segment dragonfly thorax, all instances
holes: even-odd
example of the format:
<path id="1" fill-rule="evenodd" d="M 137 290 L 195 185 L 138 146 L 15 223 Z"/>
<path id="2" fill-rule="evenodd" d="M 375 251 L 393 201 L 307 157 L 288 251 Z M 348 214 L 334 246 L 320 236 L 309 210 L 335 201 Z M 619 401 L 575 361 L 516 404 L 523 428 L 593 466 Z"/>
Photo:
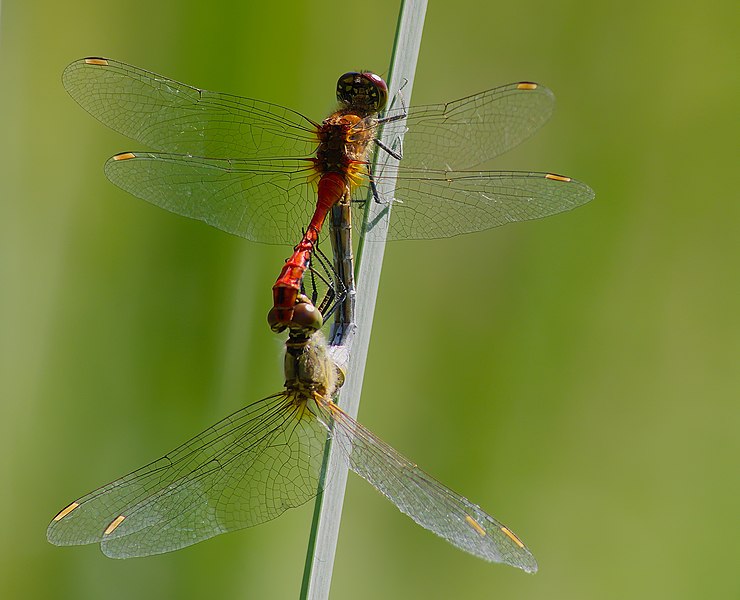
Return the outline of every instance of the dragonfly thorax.
<path id="1" fill-rule="evenodd" d="M 326 342 L 321 332 L 315 332 L 307 335 L 292 331 L 286 343 L 286 353 L 284 366 L 285 378 L 285 387 L 290 392 L 294 392 L 299 396 L 310 396 L 314 393 L 329 399 L 343 383 L 344 379 L 342 371 L 330 357 Z"/>
<path id="2" fill-rule="evenodd" d="M 359 175 L 365 168 L 377 127 L 377 120 L 373 117 L 363 117 L 345 110 L 340 110 L 324 120 L 318 131 L 319 144 L 314 161 L 315 169 L 322 175 L 328 173 L 340 173 L 351 188 L 359 184 Z"/>

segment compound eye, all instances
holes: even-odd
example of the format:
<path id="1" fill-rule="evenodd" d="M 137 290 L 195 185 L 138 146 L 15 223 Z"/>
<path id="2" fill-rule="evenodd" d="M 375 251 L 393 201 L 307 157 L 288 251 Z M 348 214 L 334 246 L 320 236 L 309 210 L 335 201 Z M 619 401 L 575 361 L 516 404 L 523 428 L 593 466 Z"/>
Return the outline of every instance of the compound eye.
<path id="1" fill-rule="evenodd" d="M 383 79 L 371 72 L 348 72 L 340 77 L 337 84 L 337 99 L 344 106 L 368 113 L 378 113 L 387 105 L 388 90 L 387 85 Z"/>
<path id="2" fill-rule="evenodd" d="M 281 309 L 277 309 L 273 307 L 269 312 L 267 317 L 268 323 L 273 332 L 280 333 L 285 330 L 287 326 L 284 321 L 280 318 L 279 314 L 281 311 Z"/>
<path id="3" fill-rule="evenodd" d="M 361 77 L 362 74 L 358 72 L 349 72 L 344 74 L 338 79 L 337 86 L 337 98 L 340 103 L 344 105 L 350 105 L 352 102 L 356 94 L 356 80 Z"/>
<path id="4" fill-rule="evenodd" d="M 369 86 L 373 91 L 370 96 L 374 99 L 373 111 L 377 113 L 382 111 L 386 107 L 388 96 L 388 87 L 385 81 L 379 76 L 371 72 L 365 72 L 362 74 L 368 82 Z"/>
<path id="5" fill-rule="evenodd" d="M 291 324 L 299 328 L 309 330 L 319 330 L 323 325 L 323 318 L 319 310 L 310 302 L 298 302 L 293 309 L 293 316 Z"/>

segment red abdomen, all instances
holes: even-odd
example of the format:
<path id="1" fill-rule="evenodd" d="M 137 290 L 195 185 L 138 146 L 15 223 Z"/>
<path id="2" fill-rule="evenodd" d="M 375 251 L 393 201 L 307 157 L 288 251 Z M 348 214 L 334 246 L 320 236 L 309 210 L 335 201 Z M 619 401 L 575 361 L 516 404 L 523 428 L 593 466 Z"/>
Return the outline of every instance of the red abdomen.
<path id="1" fill-rule="evenodd" d="M 310 263 L 311 255 L 326 217 L 332 206 L 342 199 L 347 188 L 344 175 L 338 172 L 329 172 L 323 174 L 318 184 L 318 196 L 316 208 L 305 234 L 299 244 L 294 248 L 294 252 L 286 262 L 273 288 L 273 306 L 268 315 L 268 321 L 273 331 L 280 332 L 289 327 L 293 322 L 293 310 L 300 290 L 302 278 Z"/>

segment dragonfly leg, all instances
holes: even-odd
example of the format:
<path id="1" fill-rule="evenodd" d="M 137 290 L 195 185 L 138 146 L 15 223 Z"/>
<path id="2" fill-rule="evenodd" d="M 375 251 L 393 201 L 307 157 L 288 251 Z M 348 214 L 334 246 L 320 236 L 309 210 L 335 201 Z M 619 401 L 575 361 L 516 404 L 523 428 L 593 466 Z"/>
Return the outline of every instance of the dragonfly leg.
<path id="1" fill-rule="evenodd" d="M 396 115 L 392 117 L 386 117 L 379 119 L 378 123 L 381 124 L 385 122 L 391 122 L 389 121 L 399 120 L 407 116 L 407 111 L 402 92 L 403 88 L 408 84 L 408 79 L 404 78 L 403 82 L 394 96 L 392 101 L 386 112 L 390 111 L 393 107 L 397 100 L 401 105 L 402 112 L 400 115 Z"/>
<path id="2" fill-rule="evenodd" d="M 373 198 L 375 202 L 380 204 L 384 203 L 380 198 L 372 171 L 368 164 L 368 172 L 369 184 Z"/>
<path id="3" fill-rule="evenodd" d="M 374 138 L 374 143 L 379 147 L 386 152 L 395 159 L 399 160 L 403 159 L 402 148 L 401 146 L 399 153 L 395 151 L 386 145 L 377 138 Z"/>
<path id="4" fill-rule="evenodd" d="M 320 281 L 327 288 L 324 296 L 318 304 L 315 300 L 314 302 L 319 311 L 326 320 L 335 312 L 339 304 L 343 302 L 347 295 L 347 289 L 344 282 L 335 269 L 331 262 L 321 249 L 317 245 L 312 256 L 312 266 L 310 270 L 312 281 Z M 314 295 L 317 295 L 318 288 L 314 283 Z M 314 262 L 318 267 L 318 269 L 314 267 Z"/>
<path id="5" fill-rule="evenodd" d="M 369 165 L 368 166 L 367 173 L 369 182 L 369 186 L 375 202 L 379 204 L 384 204 L 397 203 L 402 204 L 402 201 L 394 198 L 392 201 L 388 201 L 381 199 L 379 192 L 378 192 L 374 176 L 371 169 Z"/>
<path id="6" fill-rule="evenodd" d="M 406 80 L 399 90 L 394 98 L 393 103 L 398 98 L 401 105 L 401 113 L 381 118 L 377 121 L 378 125 L 404 120 L 408 114 L 401 91 L 408 81 Z M 403 158 L 403 150 L 400 135 L 393 142 L 393 148 L 386 145 L 377 138 L 373 139 L 374 143 L 395 159 L 400 160 Z M 399 146 L 397 150 L 395 149 L 396 145 Z"/>
<path id="7" fill-rule="evenodd" d="M 310 297 L 306 290 L 305 281 L 306 279 L 305 274 L 301 281 L 301 292 L 305 295 L 310 298 L 312 304 L 317 305 L 318 293 L 316 282 L 316 273 L 312 267 L 313 261 L 313 256 L 309 260 L 307 267 L 307 272 L 309 276 L 310 282 Z"/>
<path id="8" fill-rule="evenodd" d="M 404 106 L 404 112 L 399 114 L 381 118 L 377 120 L 377 125 L 381 125 L 402 120 L 407 117 L 407 112 Z"/>

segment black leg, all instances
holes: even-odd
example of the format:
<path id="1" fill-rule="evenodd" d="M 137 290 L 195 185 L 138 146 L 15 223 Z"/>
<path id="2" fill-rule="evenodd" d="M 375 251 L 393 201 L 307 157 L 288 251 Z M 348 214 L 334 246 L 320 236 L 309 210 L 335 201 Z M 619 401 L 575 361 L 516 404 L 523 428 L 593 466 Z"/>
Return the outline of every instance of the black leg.
<path id="1" fill-rule="evenodd" d="M 389 155 L 398 160 L 401 160 L 403 157 L 402 150 L 401 152 L 397 152 L 393 150 L 387 146 L 377 138 L 374 138 L 373 140 L 375 144 L 389 154 Z"/>

